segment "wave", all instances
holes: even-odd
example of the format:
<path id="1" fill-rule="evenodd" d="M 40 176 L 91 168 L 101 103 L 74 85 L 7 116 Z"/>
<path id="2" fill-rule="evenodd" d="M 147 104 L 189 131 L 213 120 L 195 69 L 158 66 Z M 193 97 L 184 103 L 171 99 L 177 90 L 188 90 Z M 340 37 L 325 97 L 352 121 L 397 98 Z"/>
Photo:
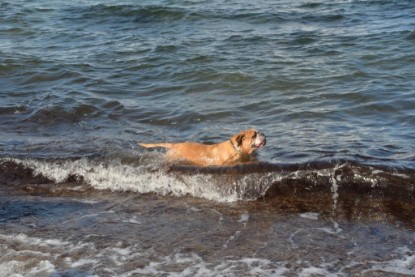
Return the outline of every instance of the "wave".
<path id="1" fill-rule="evenodd" d="M 26 112 L 28 109 L 28 107 L 26 106 L 9 106 L 1 107 L 0 105 L 0 115 L 21 114 L 20 113 Z"/>
<path id="2" fill-rule="evenodd" d="M 13 189 L 29 184 L 45 184 L 49 186 L 71 183 L 82 184 L 98 190 L 123 191 L 142 193 L 154 193 L 162 195 L 172 195 L 178 197 L 189 196 L 222 202 L 248 201 L 272 198 L 278 194 L 285 193 L 289 190 L 298 193 L 314 191 L 325 191 L 330 193 L 335 206 L 339 196 L 350 192 L 371 195 L 384 196 L 411 201 L 415 200 L 415 171 L 411 169 L 364 165 L 351 161 L 341 161 L 319 162 L 303 164 L 288 164 L 284 165 L 266 163 L 248 164 L 229 167 L 207 167 L 203 168 L 183 165 L 172 165 L 163 162 L 162 154 L 157 152 L 143 153 L 140 157 L 117 158 L 100 158 L 96 157 L 53 160 L 18 158 L 0 158 L 0 183 Z"/>
<path id="3" fill-rule="evenodd" d="M 52 104 L 42 103 L 48 101 L 47 99 L 43 100 L 39 100 L 39 104 L 24 105 L 0 106 L 0 115 L 3 115 L 0 121 L 4 123 L 9 123 L 10 125 L 14 125 L 19 122 L 39 124 L 40 126 L 57 125 L 67 123 L 75 123 L 87 120 L 94 119 L 104 118 L 115 114 L 124 108 L 122 104 L 117 101 L 101 101 L 93 98 L 88 101 L 92 104 L 75 102 L 71 99 L 65 99 L 63 103 Z M 47 97 L 56 97 L 56 95 L 52 94 Z"/>
<path id="4" fill-rule="evenodd" d="M 172 22 L 184 20 L 194 22 L 199 21 L 216 19 L 221 20 L 244 21 L 254 24 L 262 24 L 272 22 L 277 23 L 292 22 L 300 20 L 306 21 L 329 22 L 345 19 L 343 15 L 336 13 L 321 14 L 321 16 L 311 16 L 300 13 L 298 11 L 284 12 L 276 10 L 272 7 L 265 7 L 251 10 L 242 8 L 228 9 L 212 9 L 204 7 L 192 6 L 177 6 L 155 5 L 113 5 L 100 4 L 84 7 L 71 7 L 66 11 L 74 15 L 72 19 L 91 20 L 103 22 L 117 18 L 123 22 L 127 21 L 140 24 L 159 23 Z"/>
<path id="5" fill-rule="evenodd" d="M 172 7 L 153 5 L 111 5 L 99 4 L 86 7 L 74 7 L 67 9 L 67 12 L 74 14 L 75 18 L 83 20 L 107 20 L 113 18 L 121 18 L 124 20 L 131 20 L 135 23 L 147 23 L 168 22 L 180 20 L 192 16 L 197 16 L 186 9 L 177 7 Z"/>
<path id="6" fill-rule="evenodd" d="M 53 124 L 61 124 L 65 122 L 72 123 L 79 122 L 83 120 L 88 117 L 94 117 L 98 116 L 101 112 L 95 107 L 91 105 L 84 105 L 86 104 L 74 107 L 70 110 L 66 110 L 65 107 L 60 106 L 56 106 L 44 107 L 34 112 L 30 117 L 25 120 L 28 122 L 32 122 L 44 125 Z"/>

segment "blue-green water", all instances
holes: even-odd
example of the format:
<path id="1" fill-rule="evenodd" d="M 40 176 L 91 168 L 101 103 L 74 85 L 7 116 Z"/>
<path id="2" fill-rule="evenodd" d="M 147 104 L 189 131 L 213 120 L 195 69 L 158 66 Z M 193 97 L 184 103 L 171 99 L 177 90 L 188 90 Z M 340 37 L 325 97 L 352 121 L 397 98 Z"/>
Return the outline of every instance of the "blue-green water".
<path id="1" fill-rule="evenodd" d="M 0 236 L 1 268 L 3 272 L 27 275 L 111 276 L 172 275 L 176 273 L 204 276 L 284 275 L 291 276 L 389 274 L 413 274 L 414 263 L 415 109 L 415 2 L 410 0 L 327 1 L 166 1 L 82 1 L 10 1 L 0 1 L 0 184 L 3 188 L 0 223 L 5 231 Z M 220 142 L 243 129 L 255 127 L 267 135 L 267 145 L 257 153 L 263 163 L 256 166 L 226 169 L 165 168 L 162 152 L 145 152 L 135 142 L 177 141 Z M 135 224 L 141 235 L 124 240 L 129 224 Z M 40 251 L 31 264 L 21 262 L 30 251 Z M 296 188 L 289 201 L 285 199 L 287 186 Z M 201 211 L 206 212 L 210 229 L 202 223 Z M 112 266 L 104 267 L 107 254 L 114 257 Z M 108 244 L 89 238 L 110 236 Z M 311 189 L 320 193 L 309 198 L 304 195 Z M 383 240 L 394 241 L 383 248 L 377 245 Z M 122 260 L 121 252 L 139 261 Z M 71 232 L 59 228 L 70 221 Z M 317 240 L 322 232 L 332 240 Z M 100 223 L 117 223 L 100 230 Z M 66 258 L 63 253 L 65 246 L 72 249 Z M 286 238 L 280 234 L 279 223 L 286 232 Z M 314 206 L 307 201 L 325 200 Z M 69 189 L 59 190 L 61 184 L 68 184 Z M 310 255 L 310 249 L 317 249 L 316 256 Z M 171 249 L 159 250 L 172 242 Z M 331 256 L 326 255 L 327 249 L 334 249 Z M 123 215 L 121 219 L 112 215 L 117 212 Z M 251 201 L 265 196 L 266 201 Z M 156 231 L 161 242 L 151 235 Z M 80 254 L 77 247 L 89 250 Z M 256 230 L 255 223 L 266 229 Z M 167 217 L 159 217 L 160 209 Z M 55 229 L 63 234 L 55 237 Z M 275 248 L 283 250 L 276 256 Z"/>
<path id="2" fill-rule="evenodd" d="M 205 142 L 220 141 L 246 127 L 256 127 L 268 136 L 267 149 L 260 154 L 263 160 L 274 162 L 307 162 L 323 159 L 343 158 L 415 168 L 415 101 L 414 24 L 415 4 L 410 1 L 263 1 L 257 4 L 235 1 L 98 1 L 3 1 L 0 7 L 0 66 L 1 97 L 0 104 L 0 155 L 42 156 L 55 157 L 100 153 L 109 149 L 137 148 L 135 141 L 195 140 Z"/>

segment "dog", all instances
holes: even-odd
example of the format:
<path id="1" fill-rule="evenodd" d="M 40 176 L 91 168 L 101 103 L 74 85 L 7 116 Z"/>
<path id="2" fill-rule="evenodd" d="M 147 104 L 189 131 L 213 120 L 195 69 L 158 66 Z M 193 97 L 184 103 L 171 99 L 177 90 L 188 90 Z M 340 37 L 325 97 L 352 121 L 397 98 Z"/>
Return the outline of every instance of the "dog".
<path id="1" fill-rule="evenodd" d="M 264 134 L 252 129 L 241 131 L 241 132 L 231 137 L 230 139 L 218 144 L 206 144 L 191 142 L 167 143 L 137 143 L 144 148 L 155 148 L 159 147 L 168 149 L 167 150 L 166 156 L 169 161 L 176 161 L 183 162 L 200 166 L 213 166 L 234 165 L 243 162 L 247 162 L 255 160 L 253 154 L 255 150 L 262 148 L 266 145 L 266 138 Z"/>

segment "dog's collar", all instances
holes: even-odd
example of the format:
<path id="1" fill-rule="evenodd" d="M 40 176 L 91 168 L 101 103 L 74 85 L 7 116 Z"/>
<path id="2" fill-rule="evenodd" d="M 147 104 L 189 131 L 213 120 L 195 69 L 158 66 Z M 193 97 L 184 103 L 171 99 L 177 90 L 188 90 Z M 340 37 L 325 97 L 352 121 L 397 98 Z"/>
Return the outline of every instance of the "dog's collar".
<path id="1" fill-rule="evenodd" d="M 233 143 L 231 139 L 229 139 L 229 141 L 233 147 L 234 147 L 237 152 L 240 152 L 242 150 L 241 147 L 238 146 Z"/>

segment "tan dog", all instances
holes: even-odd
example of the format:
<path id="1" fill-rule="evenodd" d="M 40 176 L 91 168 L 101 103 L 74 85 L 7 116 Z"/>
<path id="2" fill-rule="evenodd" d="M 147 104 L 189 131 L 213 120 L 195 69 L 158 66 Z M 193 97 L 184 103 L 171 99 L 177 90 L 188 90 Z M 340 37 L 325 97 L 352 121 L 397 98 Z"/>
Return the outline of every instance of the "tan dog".
<path id="1" fill-rule="evenodd" d="M 252 154 L 255 150 L 263 147 L 266 143 L 265 135 L 253 129 L 243 131 L 224 142 L 211 145 L 191 142 L 175 143 L 138 143 L 141 147 L 150 148 L 160 147 L 168 149 L 167 154 L 168 161 L 181 161 L 203 166 L 210 166 L 231 165 L 240 162 L 248 161 L 252 160 Z"/>

